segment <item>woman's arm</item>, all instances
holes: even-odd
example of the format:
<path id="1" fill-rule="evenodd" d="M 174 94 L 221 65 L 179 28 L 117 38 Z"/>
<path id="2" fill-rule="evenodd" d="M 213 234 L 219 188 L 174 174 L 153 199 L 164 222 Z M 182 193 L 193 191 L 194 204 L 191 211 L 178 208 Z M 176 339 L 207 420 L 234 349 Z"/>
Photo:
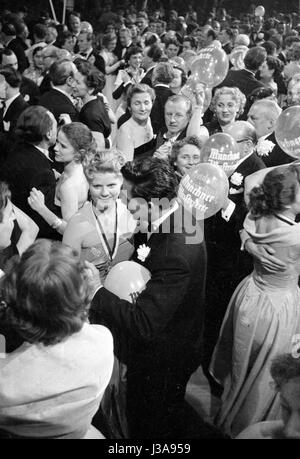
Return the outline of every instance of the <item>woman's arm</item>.
<path id="1" fill-rule="evenodd" d="M 105 67 L 105 73 L 108 75 L 115 72 L 118 68 L 126 62 L 123 59 L 116 62 L 116 63 L 110 66 L 106 64 Z"/>
<path id="2" fill-rule="evenodd" d="M 62 235 L 67 225 L 67 221 L 78 211 L 78 198 L 74 188 L 68 185 L 62 185 L 60 191 L 61 197 L 61 201 L 62 219 L 59 219 L 45 204 L 45 199 L 43 193 L 35 188 L 32 189 L 29 197 L 28 202 L 31 208 L 40 214 L 43 219 L 52 227 Z"/>
<path id="3" fill-rule="evenodd" d="M 38 234 L 39 230 L 38 226 L 34 222 L 31 218 L 26 215 L 23 211 L 13 205 L 14 212 L 19 226 L 22 232 L 20 237 L 16 245 L 20 255 L 34 242 Z"/>

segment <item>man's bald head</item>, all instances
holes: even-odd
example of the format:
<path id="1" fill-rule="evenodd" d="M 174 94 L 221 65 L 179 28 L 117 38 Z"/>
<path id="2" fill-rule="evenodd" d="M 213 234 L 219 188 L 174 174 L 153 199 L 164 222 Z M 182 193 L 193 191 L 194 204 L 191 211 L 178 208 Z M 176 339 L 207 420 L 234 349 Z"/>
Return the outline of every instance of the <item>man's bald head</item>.
<path id="1" fill-rule="evenodd" d="M 251 107 L 248 114 L 248 120 L 254 127 L 256 131 L 258 138 L 269 135 L 274 131 L 276 122 L 282 111 L 278 104 L 274 101 L 267 99 L 262 99 L 255 102 Z"/>
<path id="2" fill-rule="evenodd" d="M 226 128 L 226 133 L 232 136 L 237 143 L 242 143 L 240 142 L 248 140 L 251 141 L 255 145 L 257 141 L 257 137 L 256 132 L 254 126 L 250 123 L 246 121 L 237 121 L 228 126 L 227 130 Z"/>

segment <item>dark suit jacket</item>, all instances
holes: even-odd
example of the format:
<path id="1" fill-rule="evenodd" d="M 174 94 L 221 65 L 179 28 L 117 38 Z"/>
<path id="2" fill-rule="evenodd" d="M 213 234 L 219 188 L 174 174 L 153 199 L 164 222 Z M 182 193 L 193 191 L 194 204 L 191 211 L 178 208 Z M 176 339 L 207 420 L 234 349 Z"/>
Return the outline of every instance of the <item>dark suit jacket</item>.
<path id="1" fill-rule="evenodd" d="M 18 119 L 21 113 L 29 106 L 24 100 L 21 94 L 12 102 L 12 103 L 9 107 L 3 119 L 4 122 L 10 123 L 10 125 L 9 130 L 4 129 L 4 127 L 1 120 L 0 119 L 0 124 L 2 132 L 6 131 L 11 133 L 15 129 L 17 122 Z M 2 131 L 2 126 L 3 126 L 3 130 Z"/>
<path id="2" fill-rule="evenodd" d="M 30 144 L 17 144 L 10 154 L 4 165 L 0 171 L 0 178 L 8 183 L 12 194 L 12 202 L 24 212 L 33 219 L 40 229 L 38 237 L 58 239 L 58 233 L 52 229 L 38 213 L 31 209 L 27 201 L 31 190 L 34 187 L 42 191 L 45 196 L 45 204 L 51 211 L 55 212 L 54 200 L 56 183 L 54 173 L 52 169 L 52 163 L 47 159 L 45 155 L 34 146 Z"/>
<path id="3" fill-rule="evenodd" d="M 279 165 L 288 164 L 296 160 L 294 158 L 290 156 L 281 149 L 277 142 L 274 131 L 273 133 L 269 135 L 266 139 L 274 143 L 275 145 L 272 151 L 266 156 L 262 156 L 261 158 L 267 168 L 268 167 L 279 166 Z"/>
<path id="4" fill-rule="evenodd" d="M 146 260 L 142 263 L 136 258 L 138 254 L 133 255 L 133 261 L 137 261 L 150 271 L 151 279 L 144 290 L 138 297 L 135 305 L 120 299 L 115 295 L 104 288 L 99 289 L 92 302 L 91 317 L 92 323 L 104 323 L 111 329 L 116 332 L 116 344 L 123 333 L 124 343 L 129 347 L 127 362 L 136 365 L 142 364 L 151 371 L 156 371 L 157 367 L 170 367 L 175 369 L 192 363 L 196 367 L 200 364 L 201 358 L 205 278 L 206 274 L 206 252 L 202 229 L 198 222 L 196 233 L 194 223 L 183 218 L 182 210 L 180 206 L 159 228 L 159 232 L 153 233 L 146 244 L 151 250 Z M 193 236 L 190 240 L 188 235 Z"/>
<path id="5" fill-rule="evenodd" d="M 6 46 L 14 52 L 17 58 L 18 62 L 18 69 L 21 74 L 29 67 L 29 63 L 25 53 L 25 49 L 23 40 L 21 38 L 17 37 Z"/>
<path id="6" fill-rule="evenodd" d="M 157 85 L 154 89 L 156 97 L 152 108 L 150 116 L 154 134 L 158 134 L 160 132 L 166 132 L 167 128 L 165 124 L 164 108 L 168 98 L 174 94 L 171 89 L 166 87 Z"/>
<path id="7" fill-rule="evenodd" d="M 39 88 L 35 82 L 30 79 L 23 76 L 22 75 L 22 80 L 20 90 L 20 92 L 25 99 L 29 104 L 30 105 L 38 105 L 41 95 Z"/>
<path id="8" fill-rule="evenodd" d="M 240 70 L 229 70 L 229 71 L 225 79 L 218 87 L 236 87 L 240 89 L 245 95 L 247 97 L 256 89 L 264 86 L 264 84 L 256 79 L 254 75 L 249 71 L 245 69 Z"/>
<path id="9" fill-rule="evenodd" d="M 43 94 L 40 100 L 40 104 L 52 112 L 57 121 L 59 121 L 59 116 L 62 114 L 69 114 L 72 122 L 78 121 L 78 113 L 75 107 L 70 99 L 64 94 L 56 89 L 52 88 L 49 92 Z"/>
<path id="10" fill-rule="evenodd" d="M 141 81 L 141 84 L 146 84 L 152 88 L 153 87 L 152 82 L 152 78 L 154 67 L 152 68 L 151 69 L 147 71 L 145 75 Z"/>
<path id="11" fill-rule="evenodd" d="M 39 87 L 41 95 L 42 94 L 44 94 L 48 92 L 52 89 L 51 80 L 49 74 L 50 73 L 46 73 L 45 72 L 44 77 Z"/>

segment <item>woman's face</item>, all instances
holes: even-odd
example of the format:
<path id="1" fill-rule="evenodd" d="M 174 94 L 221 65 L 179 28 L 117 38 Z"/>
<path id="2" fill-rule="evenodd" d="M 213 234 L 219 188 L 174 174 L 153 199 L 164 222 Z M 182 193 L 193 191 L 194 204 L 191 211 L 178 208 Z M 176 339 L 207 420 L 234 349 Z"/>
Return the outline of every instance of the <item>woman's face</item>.
<path id="1" fill-rule="evenodd" d="M 219 96 L 217 101 L 216 106 L 215 112 L 217 117 L 220 124 L 225 125 L 232 123 L 235 119 L 237 115 L 239 107 L 237 101 L 233 99 L 234 98 L 230 95 L 224 94 Z"/>
<path id="2" fill-rule="evenodd" d="M 74 149 L 73 147 L 66 136 L 61 129 L 58 133 L 57 140 L 56 144 L 54 148 L 55 154 L 55 158 L 56 162 L 69 163 L 74 160 Z"/>
<path id="3" fill-rule="evenodd" d="M 118 198 L 120 193 L 123 181 L 122 177 L 114 173 L 107 172 L 103 173 L 95 173 L 93 180 L 89 184 L 90 193 L 93 204 L 99 211 L 104 211 L 113 206 Z"/>
<path id="4" fill-rule="evenodd" d="M 141 64 L 142 60 L 142 55 L 143 54 L 139 53 L 131 56 L 128 62 L 131 67 L 135 69 L 139 68 Z"/>
<path id="5" fill-rule="evenodd" d="M 274 70 L 269 69 L 267 62 L 265 61 L 260 67 L 259 69 L 260 73 L 260 77 L 263 79 L 271 79 L 273 76 Z"/>
<path id="6" fill-rule="evenodd" d="M 33 59 L 35 67 L 41 70 L 43 70 L 44 66 L 44 61 L 42 51 L 37 51 L 33 58 Z"/>
<path id="7" fill-rule="evenodd" d="M 174 78 L 170 84 L 170 89 L 175 88 L 180 88 L 182 85 L 182 72 L 178 69 L 173 69 L 175 77 Z"/>
<path id="8" fill-rule="evenodd" d="M 190 168 L 200 163 L 200 151 L 196 146 L 187 144 L 181 148 L 176 160 L 175 165 L 179 173 L 182 175 L 186 174 Z"/>
<path id="9" fill-rule="evenodd" d="M 74 89 L 73 96 L 79 98 L 83 99 L 88 93 L 89 91 L 89 89 L 86 84 L 85 80 L 85 76 L 79 72 L 76 75 L 76 86 Z"/>
<path id="10" fill-rule="evenodd" d="M 114 51 L 115 47 L 116 48 L 117 41 L 118 40 L 114 39 L 110 41 L 107 46 L 107 50 L 110 52 Z"/>
<path id="11" fill-rule="evenodd" d="M 137 93 L 139 94 L 134 94 L 131 100 L 131 104 L 130 105 L 132 117 L 135 121 L 140 122 L 145 121 L 149 118 L 153 103 L 152 102 L 150 95 L 147 93 Z"/>
<path id="12" fill-rule="evenodd" d="M 70 37 L 66 39 L 65 42 L 62 46 L 62 48 L 67 50 L 71 53 L 75 52 L 74 51 L 74 47 L 75 45 L 73 37 Z"/>

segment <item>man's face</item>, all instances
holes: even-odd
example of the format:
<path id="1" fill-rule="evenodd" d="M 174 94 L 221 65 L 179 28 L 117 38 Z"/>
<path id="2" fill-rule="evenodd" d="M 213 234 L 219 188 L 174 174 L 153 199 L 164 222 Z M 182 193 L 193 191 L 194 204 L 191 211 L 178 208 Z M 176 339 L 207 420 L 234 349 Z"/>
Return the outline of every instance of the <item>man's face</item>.
<path id="1" fill-rule="evenodd" d="M 130 36 L 129 32 L 125 31 L 120 31 L 119 37 L 121 46 L 124 47 L 128 46 L 129 42 L 130 42 Z"/>
<path id="2" fill-rule="evenodd" d="M 147 21 L 143 18 L 139 18 L 136 20 L 136 24 L 140 32 L 144 32 L 142 31 L 146 28 L 147 24 Z"/>
<path id="3" fill-rule="evenodd" d="M 2 64 L 4 66 L 8 66 L 16 70 L 18 70 L 18 62 L 17 58 L 15 54 L 13 54 L 9 56 L 3 55 Z"/>
<path id="4" fill-rule="evenodd" d="M 56 61 L 56 57 L 53 56 L 51 52 L 52 51 L 47 50 L 47 48 L 44 48 L 42 53 L 43 55 L 43 61 L 45 70 L 47 70 L 51 67 L 52 63 L 53 63 Z"/>
<path id="5" fill-rule="evenodd" d="M 191 42 L 189 41 L 184 41 L 182 47 L 183 52 L 187 51 L 192 49 L 191 44 Z"/>
<path id="6" fill-rule="evenodd" d="M 188 110 L 187 105 L 185 101 L 180 101 L 178 102 L 167 102 L 165 106 L 165 121 L 168 131 L 170 135 L 174 136 L 178 134 L 185 129 L 189 122 L 190 118 L 188 114 Z"/>
<path id="7" fill-rule="evenodd" d="M 250 110 L 248 114 L 248 119 L 247 121 L 251 123 L 254 127 L 258 138 L 271 133 L 273 129 L 272 123 L 271 123 L 269 118 L 266 115 L 265 111 L 263 107 L 257 106 L 256 107 L 255 104 L 250 108 Z"/>
<path id="8" fill-rule="evenodd" d="M 299 105 L 300 103 L 300 81 L 296 83 L 290 83 L 288 87 L 287 102 L 288 106 Z"/>
<path id="9" fill-rule="evenodd" d="M 254 21 L 253 25 L 254 29 L 256 32 L 260 30 L 262 26 L 262 19 L 258 16 L 257 15 L 254 19 Z"/>
<path id="10" fill-rule="evenodd" d="M 162 24 L 158 22 L 156 24 L 156 32 L 159 36 L 164 32 L 164 28 Z"/>
<path id="11" fill-rule="evenodd" d="M 220 32 L 218 39 L 220 40 L 221 44 L 229 43 L 227 42 L 230 41 L 230 39 L 228 35 L 224 29 L 222 32 Z"/>
<path id="12" fill-rule="evenodd" d="M 277 30 L 280 35 L 284 35 L 286 32 L 286 24 L 283 22 L 279 23 L 277 26 Z"/>
<path id="13" fill-rule="evenodd" d="M 78 37 L 78 44 L 79 52 L 83 52 L 87 51 L 90 47 L 91 46 L 91 42 L 87 40 L 87 33 L 80 33 Z"/>
<path id="14" fill-rule="evenodd" d="M 149 31 L 153 33 L 157 33 L 157 23 L 153 21 L 152 20 L 149 24 Z"/>
<path id="15" fill-rule="evenodd" d="M 71 31 L 76 34 L 80 31 L 80 26 L 81 22 L 79 18 L 76 16 L 71 15 L 69 23 L 70 25 Z"/>

